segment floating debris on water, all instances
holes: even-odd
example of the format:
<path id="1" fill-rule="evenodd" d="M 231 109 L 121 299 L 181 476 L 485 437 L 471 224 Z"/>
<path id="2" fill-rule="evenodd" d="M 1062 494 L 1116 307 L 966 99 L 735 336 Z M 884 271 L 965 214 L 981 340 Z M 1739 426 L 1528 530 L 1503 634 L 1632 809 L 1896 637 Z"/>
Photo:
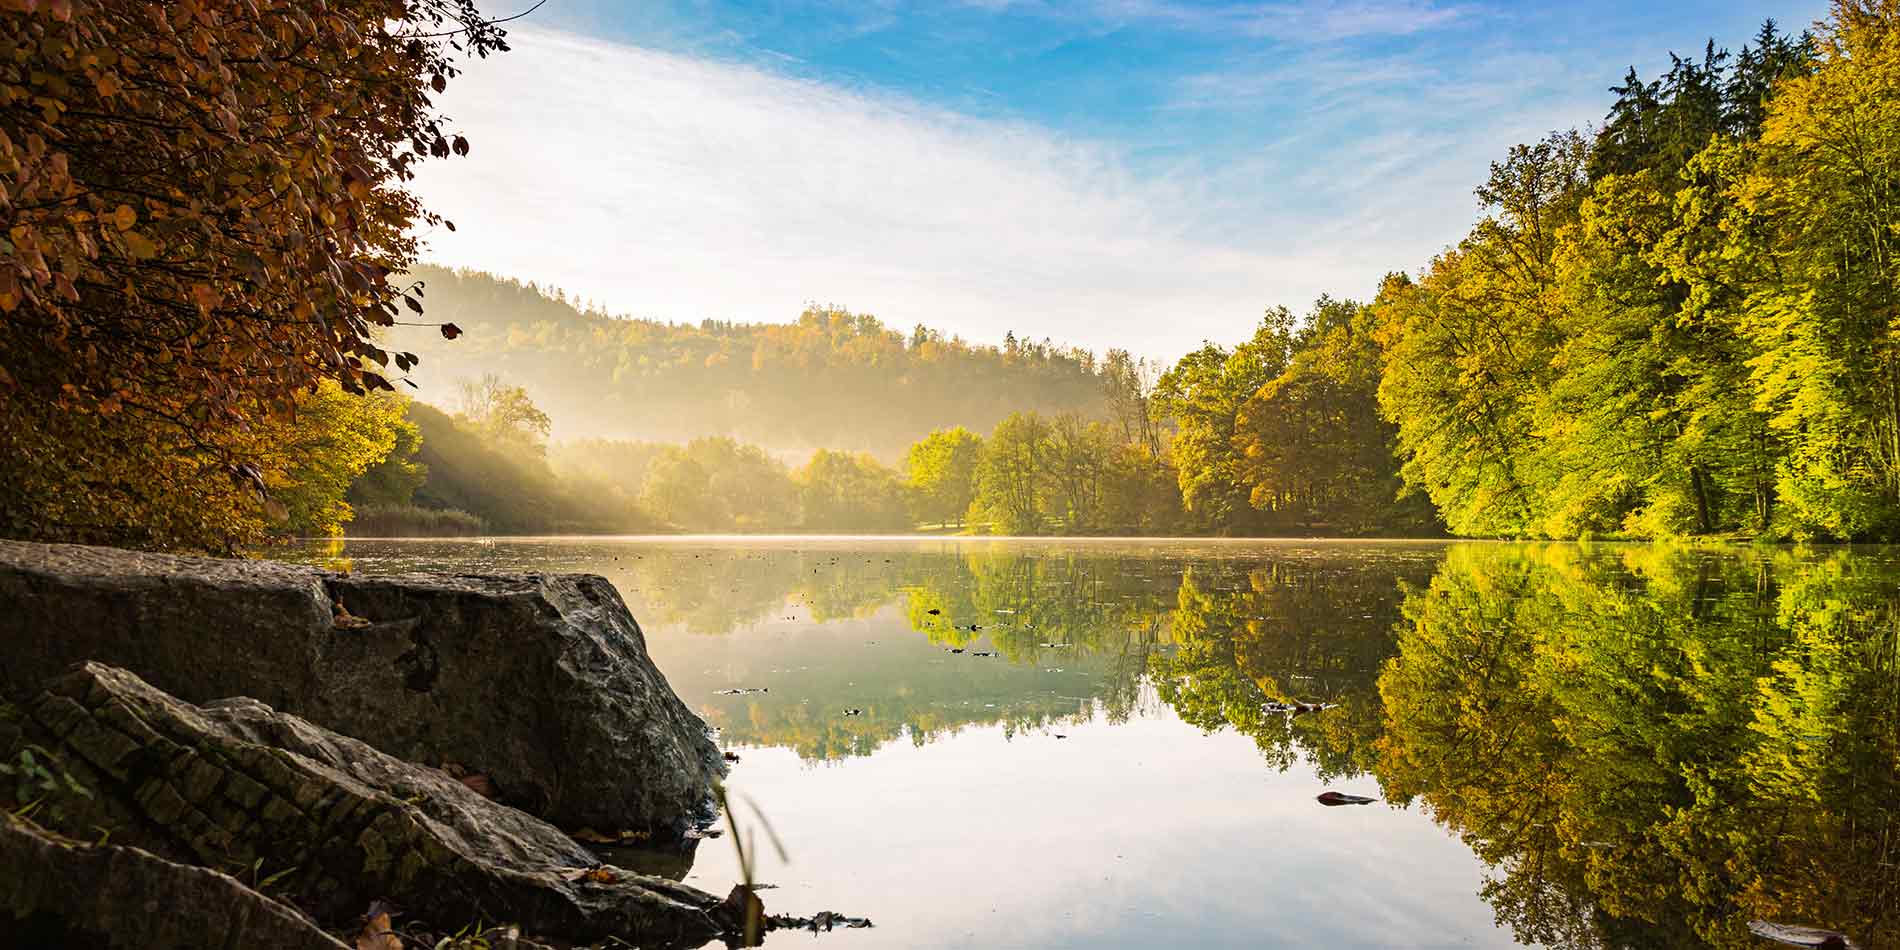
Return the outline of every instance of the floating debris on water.
<path id="1" fill-rule="evenodd" d="M 1328 791 L 1316 796 L 1317 802 L 1327 806 L 1360 805 L 1373 803 L 1376 799 L 1369 797 L 1333 791 Z"/>

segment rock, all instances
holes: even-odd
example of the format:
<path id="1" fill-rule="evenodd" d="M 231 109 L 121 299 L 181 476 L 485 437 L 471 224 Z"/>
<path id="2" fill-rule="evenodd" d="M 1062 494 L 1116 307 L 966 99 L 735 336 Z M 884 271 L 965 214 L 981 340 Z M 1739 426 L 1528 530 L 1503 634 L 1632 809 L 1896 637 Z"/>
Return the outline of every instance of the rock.
<path id="1" fill-rule="evenodd" d="M 311 919 L 218 871 L 172 862 L 138 849 L 108 844 L 92 845 L 61 837 L 18 818 L 0 812 L 0 947 L 116 947 L 158 950 L 193 948 L 266 947 L 282 950 L 347 950 L 346 945 L 323 931 Z"/>
<path id="2" fill-rule="evenodd" d="M 352 576 L 271 561 L 194 558 L 79 546 L 0 542 L 0 695 L 23 697 L 79 662 L 94 660 L 128 669 L 188 703 L 242 694 L 359 739 L 400 758 L 435 764 L 453 761 L 487 777 L 501 799 L 568 827 L 640 828 L 675 833 L 710 814 L 710 784 L 725 768 L 705 724 L 680 701 L 647 655 L 642 632 L 609 582 L 595 575 L 436 575 Z"/>
<path id="3" fill-rule="evenodd" d="M 37 744 L 91 792 L 90 797 L 64 796 L 47 808 L 67 830 L 111 828 L 112 839 L 150 850 L 166 859 L 209 867 L 247 869 L 330 928 L 343 928 L 374 900 L 391 898 L 410 915 L 449 928 L 475 920 L 510 921 L 535 937 L 581 942 L 619 938 L 647 946 L 696 945 L 736 929 L 717 897 L 669 880 L 601 866 L 592 854 L 541 819 L 484 798 L 445 772 L 405 762 L 249 698 L 196 707 L 167 695 L 126 671 L 91 662 L 58 679 L 18 714 L 19 741 Z"/>

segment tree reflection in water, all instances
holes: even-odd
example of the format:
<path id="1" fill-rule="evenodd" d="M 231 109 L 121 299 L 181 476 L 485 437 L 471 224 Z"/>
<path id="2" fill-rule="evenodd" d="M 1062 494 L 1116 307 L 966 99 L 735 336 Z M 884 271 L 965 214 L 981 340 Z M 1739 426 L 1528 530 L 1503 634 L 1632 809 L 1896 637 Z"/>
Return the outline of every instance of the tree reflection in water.
<path id="1" fill-rule="evenodd" d="M 867 754 L 899 738 L 921 745 L 975 724 L 1000 724 L 1008 733 L 1098 717 L 1117 722 L 1163 704 L 1191 726 L 1243 732 L 1274 769 L 1307 762 L 1327 781 L 1371 775 L 1392 804 L 1421 808 L 1460 837 L 1491 868 L 1482 895 L 1521 941 L 1559 947 L 1760 946 L 1745 930 L 1751 918 L 1841 929 L 1865 947 L 1900 946 L 1900 672 L 1900 562 L 1884 551 L 1460 543 L 1448 545 L 996 543 L 853 547 L 850 543 L 766 546 L 738 541 L 620 549 L 546 543 L 524 564 L 520 552 L 474 555 L 468 546 L 405 546 L 400 557 L 351 550 L 365 569 L 424 567 L 594 570 L 616 581 L 645 623 L 689 640 L 668 675 L 739 746 L 782 746 L 814 761 Z M 729 650 L 720 675 L 784 674 L 770 693 L 725 697 L 683 658 L 777 621 L 798 636 L 750 636 Z M 870 651 L 837 620 L 906 625 L 915 635 Z M 1262 704 L 1298 700 L 1339 704 L 1313 715 L 1272 712 Z"/>

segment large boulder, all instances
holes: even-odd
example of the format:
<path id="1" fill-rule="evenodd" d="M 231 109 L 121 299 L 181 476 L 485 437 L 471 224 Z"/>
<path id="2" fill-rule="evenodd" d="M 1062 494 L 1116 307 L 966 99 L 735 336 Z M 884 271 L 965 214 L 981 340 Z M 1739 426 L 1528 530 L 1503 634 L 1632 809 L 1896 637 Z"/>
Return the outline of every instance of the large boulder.
<path id="1" fill-rule="evenodd" d="M 595 575 L 352 575 L 269 561 L 195 558 L 93 547 L 0 541 L 0 695 L 24 697 L 75 664 L 92 659 L 127 669 L 189 703 L 242 694 L 359 739 L 402 759 L 466 769 L 487 776 L 502 799 L 565 827 L 676 832 L 709 814 L 709 791 L 724 766 L 704 722 L 681 702 L 649 659 L 641 631 L 610 582 Z"/>
<path id="2" fill-rule="evenodd" d="M 169 696 L 126 671 L 90 662 L 59 678 L 9 716 L 6 745 L 39 751 L 41 766 L 62 777 L 37 810 L 55 829 L 75 834 L 108 832 L 112 843 L 131 845 L 178 864 L 242 870 L 270 895 L 302 910 L 333 930 L 347 930 L 372 902 L 391 899 L 412 917 L 450 928 L 478 920 L 515 922 L 528 934 L 566 942 L 620 940 L 647 947 L 697 946 L 742 928 L 739 906 L 677 882 L 607 867 L 551 824 L 488 799 L 438 769 L 408 763 L 248 698 L 195 707 Z M 69 878 L 111 874 L 112 857 L 48 853 L 49 844 L 29 842 L 26 867 L 58 864 Z M 50 899 L 40 887 L 15 884 L 0 888 L 0 906 L 44 907 Z M 219 880 L 192 881 L 172 873 L 172 886 L 230 890 Z M 140 932 L 134 920 L 105 928 L 120 935 Z M 240 941 L 212 946 L 280 945 Z"/>

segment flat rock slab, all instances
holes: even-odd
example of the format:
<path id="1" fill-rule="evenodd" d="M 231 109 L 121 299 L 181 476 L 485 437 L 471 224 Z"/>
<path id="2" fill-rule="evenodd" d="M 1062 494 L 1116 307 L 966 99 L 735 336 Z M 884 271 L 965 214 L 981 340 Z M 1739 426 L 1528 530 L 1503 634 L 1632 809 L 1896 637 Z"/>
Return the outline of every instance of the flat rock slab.
<path id="1" fill-rule="evenodd" d="M 611 584 L 597 575 L 563 574 L 357 576 L 270 561 L 196 558 L 95 547 L 0 541 L 0 695 L 22 698 L 76 664 L 93 660 L 128 669 L 168 693 L 195 704 L 240 694 L 320 724 L 401 758 L 437 765 L 450 763 L 488 776 L 501 799 L 567 827 L 674 832 L 710 815 L 710 786 L 725 768 L 704 722 L 683 704 L 648 657 L 642 632 Z"/>
<path id="2" fill-rule="evenodd" d="M 108 844 L 88 844 L 59 836 L 10 815 L 0 814 L 0 948 L 113 947 L 141 950 L 254 947 L 281 950 L 348 950 L 345 944 L 321 930 L 314 921 L 219 871 L 169 861 L 140 849 Z"/>
<path id="3" fill-rule="evenodd" d="M 575 942 L 617 939 L 646 947 L 698 946 L 739 926 L 720 899 L 682 884 L 604 866 L 555 827 L 526 813 L 487 799 L 441 771 L 407 762 L 246 698 L 199 708 L 170 696 L 125 671 L 91 662 L 55 680 L 14 717 L 15 741 L 37 747 L 90 794 L 53 796 L 43 810 L 65 832 L 111 828 L 111 840 L 141 847 L 171 861 L 211 868 L 248 869 L 265 887 L 333 929 L 345 927 L 374 900 L 390 899 L 420 919 L 447 926 L 481 920 L 517 923 L 530 935 Z"/>

